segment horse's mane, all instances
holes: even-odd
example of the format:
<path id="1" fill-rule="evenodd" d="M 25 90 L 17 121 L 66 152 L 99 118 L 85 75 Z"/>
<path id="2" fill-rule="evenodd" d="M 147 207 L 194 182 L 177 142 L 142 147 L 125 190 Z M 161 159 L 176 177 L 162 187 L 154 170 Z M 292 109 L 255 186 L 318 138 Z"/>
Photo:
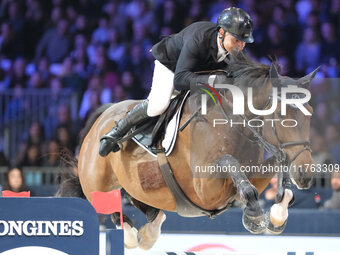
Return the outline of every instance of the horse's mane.
<path id="1" fill-rule="evenodd" d="M 102 113 L 107 109 L 113 105 L 112 103 L 108 103 L 101 106 L 93 113 L 90 116 L 86 123 L 85 127 L 81 130 L 80 134 L 79 145 L 79 149 L 80 149 L 85 138 L 88 133 L 95 122 Z"/>
<path id="2" fill-rule="evenodd" d="M 261 88 L 261 86 L 266 86 L 266 81 L 269 77 L 269 72 L 270 66 L 261 63 L 255 62 L 248 57 L 245 53 L 241 52 L 236 54 L 230 54 L 228 61 L 227 59 L 228 67 L 228 71 L 234 79 L 234 83 L 242 86 L 243 87 L 247 87 L 251 86 L 254 87 Z"/>

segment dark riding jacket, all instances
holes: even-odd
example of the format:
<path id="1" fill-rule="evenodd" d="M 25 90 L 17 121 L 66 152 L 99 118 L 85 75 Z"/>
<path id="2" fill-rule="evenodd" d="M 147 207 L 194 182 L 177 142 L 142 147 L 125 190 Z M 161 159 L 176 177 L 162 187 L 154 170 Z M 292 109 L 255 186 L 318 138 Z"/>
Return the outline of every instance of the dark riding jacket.
<path id="1" fill-rule="evenodd" d="M 215 23 L 209 22 L 197 22 L 190 25 L 178 33 L 166 37 L 152 47 L 152 55 L 165 66 L 174 72 L 174 85 L 177 90 L 190 89 L 190 84 L 196 84 L 197 82 L 208 83 L 208 75 L 198 75 L 193 72 L 206 71 L 220 69 L 226 69 L 227 65 L 225 61 L 217 62 L 217 55 L 218 51 L 217 40 L 218 31 Z"/>

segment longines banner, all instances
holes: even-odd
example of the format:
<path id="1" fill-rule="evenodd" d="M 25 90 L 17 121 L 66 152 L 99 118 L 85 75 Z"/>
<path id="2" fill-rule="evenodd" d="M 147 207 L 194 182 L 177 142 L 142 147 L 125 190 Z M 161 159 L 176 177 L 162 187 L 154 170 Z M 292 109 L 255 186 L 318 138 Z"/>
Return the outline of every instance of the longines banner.
<path id="1" fill-rule="evenodd" d="M 61 255 L 69 254 L 76 255 L 90 255 L 99 254 L 99 227 L 97 214 L 91 205 L 85 200 L 74 198 L 0 198 L 0 253 L 4 255 L 25 254 L 38 254 Z"/>

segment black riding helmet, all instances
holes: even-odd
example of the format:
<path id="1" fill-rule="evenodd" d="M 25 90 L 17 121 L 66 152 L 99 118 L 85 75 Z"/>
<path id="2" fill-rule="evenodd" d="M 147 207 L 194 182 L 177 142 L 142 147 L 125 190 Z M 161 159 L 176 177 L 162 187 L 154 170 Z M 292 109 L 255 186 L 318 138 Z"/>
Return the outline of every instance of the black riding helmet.
<path id="1" fill-rule="evenodd" d="M 218 29 L 223 27 L 224 33 L 222 37 L 222 41 L 224 40 L 225 32 L 229 32 L 231 34 L 237 39 L 244 42 L 249 43 L 253 43 L 254 39 L 252 35 L 253 27 L 253 23 L 251 18 L 248 13 L 243 10 L 239 8 L 234 7 L 230 7 L 223 10 L 218 18 L 217 25 Z"/>

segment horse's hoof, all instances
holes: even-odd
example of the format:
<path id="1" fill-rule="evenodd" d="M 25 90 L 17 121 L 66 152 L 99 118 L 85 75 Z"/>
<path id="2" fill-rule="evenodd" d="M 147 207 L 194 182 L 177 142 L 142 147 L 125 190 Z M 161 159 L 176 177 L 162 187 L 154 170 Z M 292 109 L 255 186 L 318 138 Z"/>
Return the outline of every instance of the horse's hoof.
<path id="1" fill-rule="evenodd" d="M 252 216 L 248 215 L 244 212 L 242 217 L 242 221 L 243 225 L 250 233 L 255 234 L 260 234 L 264 232 L 266 230 L 268 223 L 266 220 L 265 214 L 264 214 L 257 216 Z"/>
<path id="2" fill-rule="evenodd" d="M 128 249 L 133 249 L 137 247 L 138 247 L 139 242 L 138 239 L 138 230 L 134 227 L 133 227 L 129 224 L 125 222 L 123 223 L 124 227 L 124 247 Z"/>
<path id="3" fill-rule="evenodd" d="M 268 223 L 267 229 L 270 233 L 275 234 L 277 235 L 282 233 L 284 230 L 286 226 L 287 222 L 287 220 L 285 221 L 283 225 L 279 226 L 275 226 L 271 223 L 270 218 L 270 212 L 269 210 L 266 214 L 266 220 Z"/>

